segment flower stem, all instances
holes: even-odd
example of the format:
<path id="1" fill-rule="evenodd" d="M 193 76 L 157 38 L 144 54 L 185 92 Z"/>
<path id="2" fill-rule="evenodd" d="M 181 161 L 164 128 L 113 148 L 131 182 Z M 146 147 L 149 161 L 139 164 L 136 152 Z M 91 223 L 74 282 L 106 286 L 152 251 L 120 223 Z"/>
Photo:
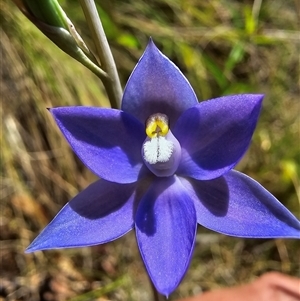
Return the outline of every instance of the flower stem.
<path id="1" fill-rule="evenodd" d="M 97 53 L 99 57 L 101 63 L 101 67 L 108 75 L 108 79 L 102 79 L 104 85 L 110 101 L 113 108 L 120 108 L 121 101 L 122 95 L 122 89 L 114 60 L 106 37 L 101 21 L 98 14 L 96 6 L 94 0 L 80 0 L 81 5 L 95 44 Z"/>

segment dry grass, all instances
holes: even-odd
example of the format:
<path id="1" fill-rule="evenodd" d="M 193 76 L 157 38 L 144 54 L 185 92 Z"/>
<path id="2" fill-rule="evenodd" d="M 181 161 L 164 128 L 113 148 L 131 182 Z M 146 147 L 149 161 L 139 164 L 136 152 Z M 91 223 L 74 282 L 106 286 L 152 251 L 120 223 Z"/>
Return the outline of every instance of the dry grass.
<path id="1" fill-rule="evenodd" d="M 24 250 L 32 240 L 68 200 L 85 187 L 95 178 L 76 158 L 58 131 L 46 108 L 65 105 L 92 105 L 109 106 L 101 83 L 94 75 L 59 50 L 29 23 L 11 3 L 6 0 L 1 5 L 1 121 L 1 217 L 0 221 L 1 261 L 0 300 L 73 300 L 124 300 L 135 301 L 151 300 L 150 287 L 135 244 L 134 233 L 129 234 L 115 242 L 106 245 L 88 248 L 40 252 L 25 255 Z M 132 1 L 126 2 L 114 0 L 109 3 L 100 0 L 101 14 L 113 51 L 124 84 L 151 35 L 163 52 L 171 58 L 189 78 L 200 100 L 231 93 L 242 92 L 266 93 L 263 111 L 251 148 L 238 167 L 262 183 L 299 217 L 299 142 L 300 134 L 299 111 L 299 19 L 296 8 L 297 1 L 263 1 L 261 8 L 258 1 L 195 1 Z M 299 276 L 300 243 L 292 240 L 248 240 L 225 237 L 200 227 L 194 257 L 187 275 L 170 300 L 223 286 L 228 286 L 249 281 L 267 271 L 274 270 Z M 89 36 L 78 3 L 71 1 L 61 2 L 89 42 Z"/>

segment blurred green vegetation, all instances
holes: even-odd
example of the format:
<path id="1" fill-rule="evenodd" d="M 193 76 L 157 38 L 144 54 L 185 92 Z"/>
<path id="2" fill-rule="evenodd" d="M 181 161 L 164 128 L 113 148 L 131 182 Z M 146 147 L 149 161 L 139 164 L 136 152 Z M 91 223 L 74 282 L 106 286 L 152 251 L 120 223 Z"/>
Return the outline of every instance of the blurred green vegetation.
<path id="1" fill-rule="evenodd" d="M 151 300 L 151 291 L 136 247 L 133 232 L 117 241 L 106 245 L 89 248 L 40 252 L 24 255 L 24 249 L 66 202 L 96 178 L 81 163 L 72 152 L 57 129 L 46 108 L 67 105 L 109 106 L 102 84 L 91 72 L 61 51 L 36 29 L 9 0 L 4 0 L 1 6 L 1 109 L 1 224 L 1 259 L 0 300 L 45 300 Z M 299 4 L 297 0 L 278 1 L 222 0 L 200 1 L 194 0 L 104 1 L 98 0 L 97 5 L 118 67 L 123 87 L 151 36 L 164 54 L 174 61 L 188 78 L 200 100 L 236 93 L 265 93 L 264 106 L 251 148 L 237 168 L 248 174 L 259 181 L 299 217 L 300 130 L 299 27 Z M 296 240 L 248 240 L 226 237 L 199 227 L 194 257 L 187 275 L 170 300 L 207 290 L 249 281 L 267 271 L 274 270 L 299 276 L 300 247 Z M 94 47 L 78 1 L 66 0 L 60 2 L 88 45 Z"/>

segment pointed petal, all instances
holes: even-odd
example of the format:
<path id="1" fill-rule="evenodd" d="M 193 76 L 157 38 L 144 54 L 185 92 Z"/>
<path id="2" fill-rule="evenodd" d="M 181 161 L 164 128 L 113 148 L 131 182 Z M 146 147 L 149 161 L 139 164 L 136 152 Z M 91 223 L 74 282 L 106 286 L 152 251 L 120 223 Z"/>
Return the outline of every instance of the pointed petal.
<path id="1" fill-rule="evenodd" d="M 143 55 L 133 71 L 125 88 L 122 103 L 122 110 L 134 116 L 144 124 L 147 118 L 151 115 L 157 113 L 167 114 L 170 120 L 171 128 L 182 112 L 198 103 L 195 93 L 187 80 L 178 68 L 165 56 L 158 50 L 151 39 Z"/>
<path id="2" fill-rule="evenodd" d="M 210 229 L 223 234 L 240 237 L 261 238 L 300 238 L 300 223 L 277 199 L 257 182 L 244 174 L 236 171 L 230 171 L 224 176 L 214 180 L 208 181 L 187 180 L 180 178 L 184 185 L 193 197 L 197 213 L 198 223 Z"/>
<path id="3" fill-rule="evenodd" d="M 145 138 L 144 127 L 138 120 L 128 114 L 118 110 L 89 107 L 79 107 L 63 107 L 50 109 L 60 129 L 77 155 L 87 167 L 100 177 L 109 181 L 120 183 L 131 183 L 137 181 L 143 165 L 141 154 L 141 148 Z"/>
<path id="4" fill-rule="evenodd" d="M 207 180 L 217 178 L 234 167 L 244 154 L 248 148 L 257 122 L 263 97 L 262 95 L 254 95 L 246 94 L 244 95 L 227 96 L 202 102 L 196 106 L 184 112 L 176 124 L 173 133 L 180 142 L 182 149 L 182 160 L 177 172 L 177 174 L 185 175 L 200 180 Z"/>
<path id="5" fill-rule="evenodd" d="M 133 220 L 135 189 L 137 184 L 118 184 L 102 180 L 98 180 L 81 192 L 67 204 L 65 206 L 50 223 L 29 246 L 26 251 L 31 252 L 41 250 L 56 248 L 64 248 L 90 246 L 111 241 L 123 235 L 132 229 L 134 224 Z"/>
<path id="6" fill-rule="evenodd" d="M 178 286 L 186 271 L 189 265 L 194 245 L 196 228 L 197 227 L 196 214 L 192 199 L 186 192 L 179 180 L 175 177 L 157 178 L 143 198 L 138 208 L 136 218 L 136 232 L 139 248 L 147 270 L 155 286 L 159 292 L 165 295 L 169 295 Z"/>

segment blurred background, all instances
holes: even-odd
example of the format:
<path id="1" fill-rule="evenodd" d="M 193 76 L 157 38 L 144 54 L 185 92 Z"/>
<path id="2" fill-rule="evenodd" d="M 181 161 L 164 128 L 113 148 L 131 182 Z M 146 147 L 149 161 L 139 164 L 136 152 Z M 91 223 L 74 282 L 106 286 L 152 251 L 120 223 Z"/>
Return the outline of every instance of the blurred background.
<path id="1" fill-rule="evenodd" d="M 133 232 L 114 242 L 104 245 L 87 248 L 49 251 L 24 254 L 24 250 L 68 200 L 97 178 L 86 169 L 72 152 L 57 128 L 46 108 L 67 105 L 110 106 L 100 79 L 60 50 L 26 19 L 11 1 L 5 0 L 1 3 L 0 29 L 1 33 L 1 136 L 1 188 L 0 249 L 1 261 L 0 300 L 65 301 L 94 300 L 147 301 L 152 299 L 150 285 L 136 246 Z M 300 128 L 299 49 L 300 45 L 299 20 L 299 0 L 246 0 L 242 1 L 232 0 L 156 0 L 100 1 L 96 3 L 117 64 L 123 87 L 146 46 L 150 35 L 165 55 L 178 65 L 191 83 L 200 101 L 223 95 L 238 93 L 265 93 L 264 105 L 251 147 L 237 168 L 260 182 L 299 218 Z M 199 226 L 194 256 L 189 270 L 179 287 L 169 300 L 192 295 L 208 290 L 245 283 L 268 271 L 279 271 L 299 277 L 300 242 L 293 240 L 262 240 L 225 237 Z M 60 3 L 86 42 L 93 48 L 92 41 L 79 2 L 71 0 L 65 0 Z"/>

